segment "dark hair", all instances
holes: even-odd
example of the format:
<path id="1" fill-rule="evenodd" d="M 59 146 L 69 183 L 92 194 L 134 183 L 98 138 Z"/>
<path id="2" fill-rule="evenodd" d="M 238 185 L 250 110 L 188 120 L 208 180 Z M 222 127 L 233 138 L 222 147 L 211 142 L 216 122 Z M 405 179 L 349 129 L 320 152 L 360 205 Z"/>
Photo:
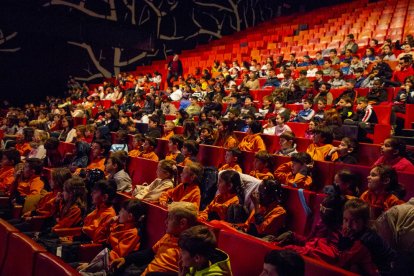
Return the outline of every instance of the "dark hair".
<path id="1" fill-rule="evenodd" d="M 108 155 L 111 144 L 109 141 L 102 139 L 97 139 L 92 142 L 92 144 L 95 143 L 99 145 L 101 149 L 102 151 L 103 149 L 103 155 L 106 156 Z"/>
<path id="2" fill-rule="evenodd" d="M 199 148 L 198 143 L 196 141 L 192 140 L 188 140 L 184 142 L 183 147 L 184 147 L 190 152 L 192 156 L 196 156 L 198 154 Z"/>
<path id="3" fill-rule="evenodd" d="M 364 224 L 368 224 L 370 219 L 370 208 L 368 204 L 362 200 L 357 198 L 358 199 L 353 199 L 349 200 L 345 203 L 344 210 L 345 211 L 349 211 L 352 215 L 357 217 L 361 219 L 366 223 Z"/>
<path id="4" fill-rule="evenodd" d="M 244 190 L 242 187 L 242 183 L 240 175 L 237 171 L 231 170 L 226 170 L 222 172 L 221 172 L 219 177 L 225 182 L 227 183 L 231 183 L 232 187 L 231 192 L 237 194 L 239 198 L 239 202 L 240 204 L 244 204 Z"/>
<path id="5" fill-rule="evenodd" d="M 118 130 L 117 133 L 117 142 L 120 144 L 127 144 L 128 142 L 128 132 L 125 130 Z"/>
<path id="6" fill-rule="evenodd" d="M 169 140 L 170 141 L 174 144 L 177 144 L 178 145 L 178 149 L 181 149 L 184 143 L 184 140 L 182 136 L 178 135 L 174 135 L 170 137 Z"/>
<path id="7" fill-rule="evenodd" d="M 131 199 L 124 201 L 121 206 L 121 208 L 125 210 L 129 213 L 133 215 L 135 221 L 134 221 L 138 228 L 139 227 L 143 227 L 145 216 L 146 218 L 146 210 L 145 206 L 140 200 L 136 199 Z"/>
<path id="8" fill-rule="evenodd" d="M 273 168 L 273 163 L 272 156 L 265 150 L 259 150 L 255 155 L 255 159 L 257 159 L 264 163 L 267 169 L 271 170 L 272 172 Z"/>
<path id="9" fill-rule="evenodd" d="M 280 276 L 305 276 L 305 263 L 302 257 L 297 253 L 291 250 L 273 250 L 266 254 L 264 259 L 264 263 L 272 265 L 276 268 L 277 274 Z"/>
<path id="10" fill-rule="evenodd" d="M 21 162 L 21 159 L 19 151 L 13 148 L 11 148 L 9 149 L 3 150 L 2 153 L 3 156 L 6 156 L 7 159 L 13 163 L 13 165 L 15 165 Z"/>
<path id="11" fill-rule="evenodd" d="M 217 243 L 216 238 L 214 234 L 210 229 L 203 225 L 198 225 L 190 228 L 182 232 L 179 238 L 178 243 L 179 247 L 183 250 L 189 252 L 190 256 L 194 257 L 195 255 L 199 255 L 204 256 L 209 260 L 214 254 Z"/>
<path id="12" fill-rule="evenodd" d="M 117 194 L 117 187 L 115 182 L 114 181 L 100 180 L 96 182 L 95 183 L 92 189 L 92 190 L 96 190 L 100 191 L 104 196 L 104 194 L 108 195 L 108 197 L 105 203 L 107 206 L 111 206 Z"/>
<path id="13" fill-rule="evenodd" d="M 407 155 L 406 146 L 405 142 L 401 139 L 396 137 L 389 137 L 391 138 L 387 138 L 387 141 L 388 139 L 393 150 L 398 150 L 398 155 L 402 157 L 406 157 Z"/>
<path id="14" fill-rule="evenodd" d="M 145 141 L 149 141 L 148 142 L 150 145 L 151 146 L 154 148 L 158 147 L 157 146 L 157 140 L 156 138 L 147 136 L 146 138 L 145 136 Z"/>
<path id="15" fill-rule="evenodd" d="M 319 126 L 314 129 L 314 134 L 320 134 L 322 139 L 325 144 L 331 144 L 333 140 L 333 135 L 332 131 L 329 127 L 325 126 Z"/>
<path id="16" fill-rule="evenodd" d="M 26 160 L 26 164 L 28 164 L 28 165 L 31 170 L 34 170 L 34 172 L 36 175 L 40 175 L 42 173 L 43 167 L 43 163 L 41 159 L 37 158 L 29 158 L 27 159 Z"/>
<path id="17" fill-rule="evenodd" d="M 54 150 L 58 149 L 59 145 L 59 140 L 55 137 L 51 137 L 47 139 L 44 145 L 44 148 L 47 150 Z"/>
<path id="18" fill-rule="evenodd" d="M 279 138 L 283 138 L 287 140 L 288 141 L 295 141 L 296 138 L 294 133 L 291 131 L 285 131 L 284 133 L 279 136 Z"/>
<path id="19" fill-rule="evenodd" d="M 332 229 L 336 229 L 337 227 L 341 225 L 342 222 L 343 208 L 346 201 L 345 197 L 341 195 L 335 194 L 331 194 L 333 195 L 329 195 L 322 201 L 320 209 L 320 216 L 323 223 L 328 227 Z"/>
<path id="20" fill-rule="evenodd" d="M 383 181 L 387 179 L 389 180 L 389 183 L 385 190 L 390 193 L 400 193 L 403 188 L 401 186 L 398 181 L 398 175 L 396 170 L 390 166 L 381 164 L 374 166 L 373 169 L 377 169 L 380 177 L 380 180 Z"/>
<path id="21" fill-rule="evenodd" d="M 357 153 L 359 148 L 359 144 L 358 140 L 354 139 L 356 138 L 349 137 L 346 137 L 342 138 L 342 140 L 343 141 L 347 144 L 349 148 L 353 148 L 352 154 L 356 154 Z"/>
<path id="22" fill-rule="evenodd" d="M 73 176 L 68 168 L 56 168 L 51 170 L 51 177 L 53 181 L 54 186 L 59 188 L 59 190 L 63 190 L 63 186 L 66 180 L 70 179 Z"/>
<path id="23" fill-rule="evenodd" d="M 352 193 L 352 196 L 357 196 L 359 195 L 359 191 L 358 186 L 359 179 L 358 175 L 354 173 L 347 169 L 343 169 L 336 173 L 336 174 L 340 179 L 342 181 L 348 184 L 348 191 Z"/>
<path id="24" fill-rule="evenodd" d="M 250 125 L 249 127 L 252 133 L 254 134 L 261 133 L 262 131 L 262 127 L 261 123 L 257 121 L 253 121 Z"/>
<path id="25" fill-rule="evenodd" d="M 287 194 L 283 188 L 282 189 L 281 183 L 273 179 L 267 179 L 263 180 L 259 187 L 259 193 L 261 188 L 262 190 L 263 188 L 263 192 L 268 198 L 269 196 L 270 203 L 276 202 L 281 205 L 285 203 L 287 199 Z M 264 205 L 264 201 L 259 203 Z"/>
<path id="26" fill-rule="evenodd" d="M 291 157 L 291 161 L 299 163 L 303 165 L 304 164 L 310 164 L 312 162 L 312 158 L 311 157 L 308 153 L 304 152 L 297 152 L 299 153 L 294 153 Z"/>

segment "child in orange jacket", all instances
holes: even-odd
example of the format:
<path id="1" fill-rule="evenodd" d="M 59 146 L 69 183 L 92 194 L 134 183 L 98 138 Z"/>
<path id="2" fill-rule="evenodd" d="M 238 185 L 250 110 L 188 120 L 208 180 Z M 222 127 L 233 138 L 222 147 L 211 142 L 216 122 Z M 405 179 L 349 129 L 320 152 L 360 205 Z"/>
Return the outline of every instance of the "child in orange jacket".
<path id="1" fill-rule="evenodd" d="M 79 177 L 75 176 L 65 182 L 63 187 L 63 191 L 56 200 L 57 207 L 57 211 L 55 215 L 56 223 L 52 230 L 53 231 L 63 228 L 69 228 L 78 226 L 81 222 L 87 206 L 86 201 L 87 189 L 86 191 L 84 180 Z"/>
<path id="2" fill-rule="evenodd" d="M 138 157 L 140 156 L 142 151 L 142 147 L 145 141 L 145 137 L 141 134 L 136 134 L 133 139 L 132 144 L 133 149 L 128 152 L 129 157 Z"/>
<path id="3" fill-rule="evenodd" d="M 368 190 L 363 193 L 360 198 L 369 205 L 370 209 L 370 213 L 371 219 L 375 219 L 385 211 L 392 207 L 397 205 L 405 203 L 397 197 L 394 193 L 397 193 L 400 189 L 398 181 L 398 176 L 396 170 L 389 166 L 383 165 L 378 165 L 373 167 L 368 176 Z"/>
<path id="4" fill-rule="evenodd" d="M 331 153 L 331 151 L 334 146 L 331 144 L 333 140 L 333 133 L 328 127 L 324 126 L 319 126 L 314 129 L 313 143 L 309 145 L 306 151 L 311 157 L 314 161 L 325 161 L 325 160 L 330 152 L 330 161 L 335 161 L 338 157 L 338 153 L 336 152 Z"/>
<path id="5" fill-rule="evenodd" d="M 8 149 L 1 152 L 1 156 L 0 179 L 0 194 L 10 194 L 10 190 L 15 179 L 14 175 L 15 171 L 15 165 L 16 165 L 21 162 L 20 161 L 21 157 L 20 158 L 20 153 L 15 149 Z"/>
<path id="6" fill-rule="evenodd" d="M 184 167 L 183 171 L 181 174 L 181 182 L 178 186 L 163 193 L 161 195 L 159 199 L 159 204 L 165 207 L 172 202 L 183 201 L 190 202 L 194 203 L 199 209 L 201 198 L 201 194 L 199 186 L 202 180 L 203 172 L 203 168 L 201 164 L 197 163 L 190 163 Z"/>
<path id="7" fill-rule="evenodd" d="M 179 135 L 173 135 L 173 136 L 169 138 L 168 148 L 168 152 L 166 156 L 165 157 L 166 160 L 172 160 L 176 162 L 178 164 L 184 161 L 184 156 L 181 152 L 182 146 L 183 148 L 184 141 L 183 137 Z"/>
<path id="8" fill-rule="evenodd" d="M 109 234 L 108 232 L 105 232 L 105 226 L 107 222 L 117 215 L 112 205 L 112 202 L 116 196 L 116 192 L 117 188 L 115 182 L 111 181 L 100 180 L 95 183 L 92 189 L 91 198 L 92 196 L 92 203 L 95 207 L 95 209 L 85 217 L 83 223 L 82 232 L 94 243 L 103 243 L 107 238 Z"/>
<path id="9" fill-rule="evenodd" d="M 43 163 L 40 159 L 36 158 L 28 158 L 25 163 L 22 172 L 17 171 L 15 177 L 15 181 L 17 181 L 18 202 L 22 202 L 24 198 L 30 195 L 38 195 L 44 187 L 44 183 L 41 179 L 40 176 L 42 172 L 43 168 Z"/>
<path id="10" fill-rule="evenodd" d="M 197 156 L 199 149 L 198 143 L 196 141 L 192 140 L 188 140 L 186 141 L 185 141 L 181 150 L 183 157 L 184 155 L 184 160 L 180 163 L 177 165 L 185 166 L 191 163 L 196 162 L 197 162 Z"/>
<path id="11" fill-rule="evenodd" d="M 163 131 L 164 132 L 161 138 L 161 139 L 168 140 L 175 134 L 174 131 L 175 125 L 173 121 L 169 120 L 167 120 L 166 122 L 165 120 Z"/>
<path id="12" fill-rule="evenodd" d="M 218 171 L 229 170 L 234 170 L 240 173 L 242 173 L 242 169 L 239 165 L 241 157 L 241 152 L 236 146 L 235 148 L 227 149 L 225 155 L 225 164 L 218 169 Z"/>
<path id="13" fill-rule="evenodd" d="M 254 170 L 252 170 L 249 174 L 254 177 L 260 180 L 270 179 L 274 178 L 272 173 L 271 172 L 273 169 L 273 164 L 271 155 L 266 151 L 260 151 L 255 154 L 254 165 Z"/>
<path id="14" fill-rule="evenodd" d="M 140 157 L 151 160 L 155 161 L 159 161 L 159 157 L 157 155 L 154 151 L 157 146 L 157 139 L 153 137 L 148 136 L 144 138 L 143 150 L 139 156 Z"/>
<path id="15" fill-rule="evenodd" d="M 244 199 L 244 198 L 240 176 L 238 172 L 233 170 L 227 170 L 222 172 L 219 176 L 218 183 L 218 193 L 213 200 L 203 211 L 199 213 L 199 220 L 227 220 L 227 212 L 230 205 L 235 204 L 239 204 L 239 198 Z"/>
<path id="16" fill-rule="evenodd" d="M 308 153 L 300 152 L 301 153 L 296 153 L 292 155 L 291 161 L 280 165 L 274 173 L 274 178 L 284 184 L 295 187 L 299 188 L 310 189 L 312 184 L 312 178 L 310 175 L 310 170 L 308 166 L 312 163 L 312 160 Z"/>
<path id="17" fill-rule="evenodd" d="M 266 145 L 265 145 L 263 140 L 260 135 L 262 131 L 262 127 L 260 123 L 256 121 L 253 121 L 250 125 L 246 135 L 243 139 L 238 146 L 240 150 L 245 151 L 249 151 L 256 152 L 262 150 L 266 150 Z"/>

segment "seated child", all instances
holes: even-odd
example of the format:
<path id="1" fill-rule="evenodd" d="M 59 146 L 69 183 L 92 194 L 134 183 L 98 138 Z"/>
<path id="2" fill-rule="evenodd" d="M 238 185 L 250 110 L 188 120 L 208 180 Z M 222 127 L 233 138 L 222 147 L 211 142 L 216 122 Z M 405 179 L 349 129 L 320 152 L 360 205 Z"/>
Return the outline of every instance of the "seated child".
<path id="1" fill-rule="evenodd" d="M 309 99 L 303 99 L 303 110 L 302 110 L 297 113 L 294 111 L 291 112 L 291 116 L 295 117 L 290 121 L 297 122 L 310 122 L 310 121 L 313 117 L 315 113 L 315 112 L 312 108 L 312 101 Z"/>
<path id="2" fill-rule="evenodd" d="M 56 201 L 58 197 L 63 191 L 63 186 L 66 180 L 70 179 L 72 176 L 71 172 L 66 168 L 54 168 L 51 173 L 51 179 L 50 184 L 52 191 L 45 194 L 43 196 L 39 194 L 40 199 L 36 206 L 35 210 L 25 212 L 22 216 L 22 219 L 14 220 L 12 224 L 21 231 L 28 232 L 32 231 L 31 219 L 35 216 L 39 216 L 44 217 L 45 221 L 42 226 L 42 230 L 46 230 L 46 229 L 51 222 L 51 217 L 55 214 L 57 207 Z"/>
<path id="3" fill-rule="evenodd" d="M 183 182 L 174 188 L 162 193 L 159 199 L 159 204 L 165 207 L 172 202 L 183 201 L 194 203 L 198 209 L 200 205 L 201 198 L 201 194 L 199 186 L 202 180 L 203 173 L 203 169 L 202 165 L 198 163 L 192 162 L 184 167 L 183 171 L 181 174 L 181 181 Z"/>
<path id="4" fill-rule="evenodd" d="M 112 205 L 112 203 L 116 195 L 116 186 L 114 182 L 110 181 L 100 180 L 95 183 L 92 189 L 91 198 L 92 196 L 92 203 L 96 208 L 84 218 L 83 223 L 82 232 L 94 243 L 102 243 L 106 241 L 109 234 L 108 232 L 105 232 L 105 226 L 107 222 L 117 215 Z"/>
<path id="5" fill-rule="evenodd" d="M 365 141 L 369 142 L 369 139 L 365 138 L 367 133 L 372 133 L 374 129 L 374 125 L 378 123 L 377 116 L 371 105 L 368 104 L 368 100 L 364 97 L 357 98 L 357 111 L 351 120 L 345 120 L 344 123 L 349 124 L 358 125 L 358 141 Z"/>
<path id="6" fill-rule="evenodd" d="M 331 130 L 327 127 L 323 126 L 318 127 L 314 129 L 313 143 L 309 145 L 306 151 L 311 157 L 314 161 L 324 161 L 326 157 L 333 147 L 332 143 L 333 139 L 333 135 Z M 338 155 L 336 152 L 331 155 L 331 161 L 335 161 L 338 157 Z"/>
<path id="7" fill-rule="evenodd" d="M 17 183 L 17 199 L 16 197 L 18 203 L 22 203 L 27 196 L 32 195 L 38 195 L 44 187 L 44 183 L 41 179 L 40 176 L 42 172 L 43 168 L 43 163 L 40 159 L 34 158 L 28 158 L 24 164 L 24 167 L 22 171 L 15 171 L 15 180 Z"/>
<path id="8" fill-rule="evenodd" d="M 334 153 L 337 153 L 338 157 L 333 161 L 340 163 L 353 164 L 357 164 L 358 162 L 357 154 L 358 152 L 358 141 L 352 138 L 346 137 L 344 137 L 338 147 L 332 147 L 330 151 L 328 153 L 325 158 L 326 161 L 332 161 L 332 157 Z"/>
<path id="9" fill-rule="evenodd" d="M 217 241 L 213 232 L 207 227 L 202 225 L 198 225 L 190 228 L 181 233 L 178 242 L 181 257 L 180 270 L 180 274 L 185 275 L 206 275 L 210 274 L 219 275 L 232 275 L 229 257 L 226 253 L 217 248 Z"/>
<path id="10" fill-rule="evenodd" d="M 383 82 L 380 80 L 382 79 L 377 79 L 373 81 L 373 86 L 367 94 L 366 97 L 370 105 L 375 105 L 379 104 L 383 102 L 387 102 L 388 99 L 386 98 L 388 97 L 387 92 L 383 87 Z"/>
<path id="11" fill-rule="evenodd" d="M 87 206 L 86 199 L 87 191 L 85 187 L 85 184 L 83 179 L 77 176 L 73 176 L 73 177 L 65 181 L 63 187 L 63 192 L 59 194 L 56 200 L 57 210 L 54 216 L 56 223 L 51 230 L 54 231 L 63 228 L 69 228 L 79 226 L 81 225 L 83 215 L 85 214 Z"/>
<path id="12" fill-rule="evenodd" d="M 116 143 L 112 144 L 110 150 L 110 152 L 113 152 L 122 150 L 128 152 L 128 132 L 125 130 L 118 130 L 116 134 Z"/>
<path id="13" fill-rule="evenodd" d="M 197 214 L 198 210 L 196 206 L 188 202 L 174 202 L 168 206 L 168 211 L 166 234 L 151 248 L 133 252 L 124 257 L 113 260 L 111 266 L 117 270 L 116 272 L 120 275 L 124 272 L 126 274 L 145 275 L 152 272 L 157 272 L 178 273 L 178 262 L 180 253 L 179 252 L 178 239 L 180 234 L 187 229 L 197 224 Z"/>
<path id="14" fill-rule="evenodd" d="M 6 150 L 0 151 L 1 160 L 0 167 L 0 194 L 2 195 L 6 195 L 10 194 L 11 189 L 12 185 L 15 180 L 14 173 L 15 175 L 15 169 L 14 169 L 17 164 L 21 162 L 20 153 L 15 149 L 8 149 Z"/>
<path id="15" fill-rule="evenodd" d="M 377 165 L 372 168 L 367 178 L 368 180 L 368 189 L 359 197 L 369 205 L 371 219 L 375 219 L 385 211 L 394 206 L 404 203 L 403 201 L 398 198 L 395 194 L 399 192 L 401 188 L 398 182 L 398 176 L 396 170 L 388 166 L 384 165 Z"/>
<path id="16" fill-rule="evenodd" d="M 159 125 L 160 125 L 160 119 L 158 115 L 153 115 L 149 117 L 148 125 L 148 129 L 144 136 L 147 136 L 157 138 L 161 138 L 161 129 Z"/>
<path id="17" fill-rule="evenodd" d="M 366 275 L 385 275 L 391 272 L 392 264 L 395 260 L 396 256 L 395 252 L 388 246 L 376 232 L 369 227 L 370 221 L 370 208 L 368 204 L 359 199 L 352 199 L 347 202 L 344 207 L 343 217 L 342 236 L 339 241 L 338 248 L 342 254 L 339 259 L 339 265 L 345 269 L 349 269 L 353 268 L 352 271 Z M 356 268 L 360 269 L 357 271 L 353 270 Z"/>
<path id="18" fill-rule="evenodd" d="M 292 131 L 290 127 L 285 123 L 288 121 L 289 121 L 290 115 L 287 111 L 286 112 L 280 113 L 276 115 L 275 120 L 275 130 L 274 135 L 279 136 L 286 132 L 287 131 Z"/>
<path id="19" fill-rule="evenodd" d="M 126 171 L 124 170 L 127 157 L 126 152 L 124 156 L 122 150 L 118 152 L 114 153 L 109 156 L 105 165 L 105 171 L 108 175 L 108 180 L 114 180 L 116 184 L 117 188 L 117 192 L 124 192 L 128 193 L 132 191 L 132 182 L 130 177 Z"/>
<path id="20" fill-rule="evenodd" d="M 353 111 L 352 109 L 353 103 L 352 99 L 347 96 L 343 96 L 339 101 L 337 104 L 336 108 L 340 116 L 342 121 L 343 121 L 347 119 L 351 119 L 353 116 Z"/>
<path id="21" fill-rule="evenodd" d="M 200 132 L 198 137 L 196 141 L 198 144 L 213 145 L 215 141 L 213 134 L 213 130 L 211 126 L 208 124 L 203 124 L 200 128 L 199 132 Z"/>
<path id="22" fill-rule="evenodd" d="M 93 142 L 91 146 L 91 152 L 88 166 L 85 168 L 90 170 L 93 169 L 98 169 L 104 171 L 105 171 L 105 165 L 106 157 L 108 153 L 110 145 L 108 141 L 100 139 L 98 139 Z M 78 172 L 81 170 L 79 169 L 76 171 Z"/>
<path id="23" fill-rule="evenodd" d="M 313 118 L 313 120 L 322 121 L 324 120 L 326 110 L 325 112 L 326 105 L 327 103 L 325 98 L 320 96 L 317 98 L 315 98 L 315 102 L 317 105 L 317 109 Z"/>
<path id="24" fill-rule="evenodd" d="M 87 167 L 89 159 L 90 145 L 87 143 L 83 141 L 77 141 L 75 144 L 74 150 L 72 153 L 68 153 L 65 157 L 64 163 L 69 164 L 69 168 L 71 172 L 75 172 L 78 168 L 83 168 Z"/>
<path id="25" fill-rule="evenodd" d="M 140 234 L 143 230 L 143 223 L 145 216 L 145 209 L 143 204 L 138 199 L 132 199 L 122 202 L 121 209 L 118 216 L 114 217 L 105 224 L 107 234 L 109 234 L 106 241 L 109 248 L 109 261 L 111 262 L 118 259 L 126 257 L 130 253 L 139 249 L 141 244 L 141 239 Z M 78 270 L 82 273 L 96 273 L 99 271 L 104 271 L 109 272 L 106 266 L 101 267 L 100 270 L 94 265 L 89 268 L 87 263 L 79 265 Z"/>
<path id="26" fill-rule="evenodd" d="M 316 94 L 314 102 L 316 104 L 320 97 L 326 100 L 326 104 L 331 105 L 333 101 L 333 96 L 331 92 L 330 94 L 331 85 L 328 83 L 322 83 L 319 87 L 319 92 L 320 93 Z"/>
<path id="27" fill-rule="evenodd" d="M 242 169 L 239 165 L 238 163 L 241 163 L 241 158 L 242 154 L 240 150 L 236 147 L 235 148 L 231 148 L 226 150 L 225 159 L 225 164 L 218 169 L 218 171 L 229 170 L 234 170 L 240 173 L 242 173 Z"/>
<path id="28" fill-rule="evenodd" d="M 334 175 L 334 183 L 333 187 L 334 187 L 336 193 L 343 196 L 348 200 L 356 198 L 360 197 L 359 196 L 359 187 L 358 189 L 359 181 L 358 177 L 359 176 L 347 169 L 343 169 Z"/>
<path id="29" fill-rule="evenodd" d="M 251 198 L 254 205 L 254 209 L 251 213 L 244 226 L 244 230 L 249 234 L 260 237 L 277 234 L 285 225 L 285 221 L 287 217 L 287 214 L 283 204 L 287 198 L 279 182 L 267 179 L 263 181 L 259 186 L 257 192 L 253 192 Z"/>
<path id="30" fill-rule="evenodd" d="M 168 160 L 164 159 L 166 160 L 162 160 L 158 163 L 157 172 L 157 178 L 150 184 L 144 183 L 141 185 L 137 185 L 132 193 L 137 199 L 150 201 L 153 202 L 158 202 L 160 196 L 163 192 L 168 190 L 174 188 L 175 181 L 177 177 L 177 171 L 176 162 L 172 160 Z"/>
<path id="31" fill-rule="evenodd" d="M 133 149 L 127 153 L 131 157 L 139 157 L 142 151 L 142 147 L 145 141 L 145 139 L 144 135 L 140 134 L 136 134 L 133 139 L 132 143 Z"/>
<path id="32" fill-rule="evenodd" d="M 147 136 L 149 137 L 145 137 L 143 146 L 143 150 L 140 154 L 139 157 L 155 161 L 159 161 L 159 159 L 157 155 L 154 151 L 157 146 L 157 139 L 153 137 Z"/>
<path id="33" fill-rule="evenodd" d="M 263 270 L 260 275 L 278 275 L 305 276 L 305 263 L 302 257 L 298 254 L 293 251 L 289 250 L 281 250 L 273 250 L 267 253 L 264 259 Z"/>
<path id="34" fill-rule="evenodd" d="M 381 148 L 381 155 L 374 164 L 374 166 L 382 164 L 390 166 L 399 172 L 414 172 L 414 166 L 410 160 L 405 157 L 407 155 L 405 143 L 400 139 L 396 137 L 386 138 Z"/>
<path id="35" fill-rule="evenodd" d="M 184 161 L 184 156 L 181 152 L 182 147 L 184 142 L 184 140 L 181 136 L 177 135 L 173 135 L 173 136 L 169 138 L 168 148 L 168 152 L 165 158 L 167 160 L 172 160 L 176 162 L 178 164 Z"/>
<path id="36" fill-rule="evenodd" d="M 174 132 L 175 126 L 174 122 L 170 120 L 167 120 L 164 125 L 163 131 L 164 130 L 162 137 L 161 138 L 161 139 L 168 140 L 175 134 Z"/>
<path id="37" fill-rule="evenodd" d="M 298 188 L 311 189 L 312 183 L 312 179 L 310 169 L 307 167 L 313 162 L 309 154 L 303 152 L 299 152 L 292 155 L 291 157 L 291 161 L 286 163 L 281 164 L 275 171 L 274 174 L 275 179 L 281 183 Z"/>
<path id="38" fill-rule="evenodd" d="M 341 98 L 345 97 L 349 97 L 350 98 L 352 103 L 355 101 L 356 93 L 354 89 L 355 85 L 355 80 L 351 79 L 348 79 L 346 82 L 346 88 L 333 102 L 334 105 L 337 105 Z"/>
<path id="39" fill-rule="evenodd" d="M 249 174 L 254 177 L 260 180 L 271 179 L 273 179 L 273 175 L 271 172 L 273 169 L 273 163 L 272 156 L 266 151 L 258 151 L 255 155 L 254 164 L 254 168 Z"/>
<path id="40" fill-rule="evenodd" d="M 285 131 L 279 138 L 280 150 L 276 152 L 274 154 L 286 156 L 291 156 L 296 153 L 297 153 L 294 133 L 290 131 Z"/>
<path id="41" fill-rule="evenodd" d="M 239 173 L 233 170 L 227 170 L 220 173 L 218 180 L 218 193 L 213 200 L 203 211 L 199 213 L 199 220 L 220 220 L 227 221 L 227 214 L 229 206 L 233 204 L 239 204 L 239 202 L 244 200 L 244 196 L 239 194 L 243 192 L 242 191 L 241 181 Z"/>
<path id="42" fill-rule="evenodd" d="M 25 158 L 30 152 L 32 148 L 31 149 L 30 142 L 34 141 L 33 140 L 34 134 L 34 129 L 30 127 L 28 127 L 23 129 L 23 136 L 17 134 L 15 148 L 19 151 L 20 155 L 21 156 Z"/>
<path id="43" fill-rule="evenodd" d="M 188 140 L 184 142 L 182 147 L 181 152 L 184 157 L 184 160 L 180 163 L 178 164 L 181 166 L 185 166 L 191 163 L 197 162 L 197 158 L 198 150 L 199 150 L 197 142 L 193 140 Z"/>
<path id="44" fill-rule="evenodd" d="M 314 133 L 315 128 L 321 123 L 317 120 L 313 119 L 311 119 L 308 125 L 308 127 L 306 131 L 305 132 L 304 138 L 309 139 L 313 139 Z"/>
<path id="45" fill-rule="evenodd" d="M 240 150 L 245 151 L 249 151 L 256 152 L 260 150 L 266 150 L 266 145 L 265 145 L 263 140 L 260 135 L 261 131 L 262 131 L 262 127 L 260 123 L 256 121 L 254 121 L 250 126 L 246 136 L 243 138 L 238 147 Z"/>

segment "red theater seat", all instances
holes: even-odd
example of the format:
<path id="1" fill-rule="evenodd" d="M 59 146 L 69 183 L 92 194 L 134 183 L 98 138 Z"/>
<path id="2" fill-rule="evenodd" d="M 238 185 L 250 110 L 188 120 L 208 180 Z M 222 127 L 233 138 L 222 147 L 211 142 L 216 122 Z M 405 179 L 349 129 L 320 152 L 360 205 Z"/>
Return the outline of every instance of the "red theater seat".
<path id="1" fill-rule="evenodd" d="M 129 159 L 128 171 L 130 176 L 132 180 L 132 184 L 135 185 L 140 185 L 146 182 L 149 184 L 156 178 L 156 172 L 158 164 L 158 162 L 138 157 L 133 157 Z"/>
<path id="2" fill-rule="evenodd" d="M 307 123 L 289 122 L 286 124 L 291 128 L 293 133 L 294 133 L 296 137 L 305 137 L 306 130 L 308 129 L 309 124 Z"/>
<path id="3" fill-rule="evenodd" d="M 33 274 L 34 276 L 55 275 L 65 275 L 70 276 L 79 275 L 81 274 L 69 265 L 65 263 L 59 258 L 47 252 L 45 253 L 41 253 L 37 254 L 35 262 L 34 272 Z"/>
<path id="4" fill-rule="evenodd" d="M 225 152 L 226 150 L 222 147 L 218 147 L 209 145 L 205 145 L 201 144 L 199 147 L 198 159 L 200 163 L 204 166 L 214 166 L 218 168 L 225 163 Z"/>
<path id="5" fill-rule="evenodd" d="M 366 191 L 367 187 L 367 176 L 368 176 L 371 169 L 371 166 L 367 166 L 355 165 L 340 163 L 335 163 L 334 168 L 334 175 L 339 171 L 342 169 L 347 169 L 354 173 L 356 173 L 360 178 L 360 184 L 359 188 L 360 192 Z"/>
<path id="6" fill-rule="evenodd" d="M 72 143 L 60 142 L 58 148 L 59 153 L 64 157 L 66 153 L 72 153 L 74 150 L 75 146 L 76 145 Z"/>
<path id="7" fill-rule="evenodd" d="M 168 152 L 168 145 L 169 141 L 167 140 L 162 139 L 158 138 L 157 141 L 157 146 L 155 150 L 156 153 L 159 158 L 159 160 L 163 160 L 167 154 Z"/>
<path id="8" fill-rule="evenodd" d="M 0 245 L 1 243 L 0 250 L 0 269 L 3 267 L 4 261 L 9 248 L 9 236 L 13 233 L 19 232 L 19 230 L 2 219 L 0 219 Z"/>
<path id="9" fill-rule="evenodd" d="M 9 238 L 9 244 L 7 253 L 3 267 L 1 268 L 0 275 L 10 275 L 29 276 L 33 275 L 35 261 L 36 255 L 42 252 L 45 253 L 46 251 L 43 247 L 38 244 L 28 237 L 21 233 L 12 233 Z"/>
<path id="10" fill-rule="evenodd" d="M 144 201 L 147 207 L 147 217 L 145 230 L 144 243 L 144 247 L 147 248 L 151 247 L 165 234 L 166 228 L 165 222 L 167 218 L 167 214 L 168 214 L 167 210 L 155 204 Z"/>
<path id="11" fill-rule="evenodd" d="M 406 193 L 404 200 L 407 201 L 412 197 L 414 197 L 414 186 L 413 181 L 414 177 L 414 173 L 398 173 L 398 180 L 401 185 L 405 187 Z"/>

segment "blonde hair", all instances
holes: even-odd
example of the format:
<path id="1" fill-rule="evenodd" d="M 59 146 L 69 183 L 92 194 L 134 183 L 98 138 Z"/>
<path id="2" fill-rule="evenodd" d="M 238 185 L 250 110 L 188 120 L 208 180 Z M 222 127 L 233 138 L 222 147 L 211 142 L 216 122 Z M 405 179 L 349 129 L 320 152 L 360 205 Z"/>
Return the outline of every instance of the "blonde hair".
<path id="1" fill-rule="evenodd" d="M 186 202 L 172 202 L 168 207 L 168 214 L 173 217 L 177 221 L 183 218 L 187 219 L 188 224 L 191 226 L 195 225 L 197 222 L 198 210 L 195 204 L 194 203 Z"/>
<path id="2" fill-rule="evenodd" d="M 34 136 L 39 138 L 40 142 L 40 144 L 44 144 L 49 137 L 50 137 L 48 132 L 44 131 L 45 130 L 36 129 L 34 132 Z"/>

